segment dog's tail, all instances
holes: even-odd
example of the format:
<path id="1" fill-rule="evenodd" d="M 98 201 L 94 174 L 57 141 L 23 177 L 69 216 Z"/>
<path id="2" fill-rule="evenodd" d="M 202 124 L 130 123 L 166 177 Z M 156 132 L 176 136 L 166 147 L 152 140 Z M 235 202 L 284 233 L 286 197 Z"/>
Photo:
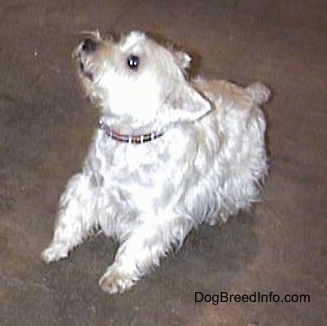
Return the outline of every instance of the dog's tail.
<path id="1" fill-rule="evenodd" d="M 246 88 L 247 93 L 250 95 L 257 105 L 262 105 L 268 102 L 269 99 L 271 95 L 271 92 L 269 88 L 263 84 L 259 82 L 257 82 L 252 84 Z"/>

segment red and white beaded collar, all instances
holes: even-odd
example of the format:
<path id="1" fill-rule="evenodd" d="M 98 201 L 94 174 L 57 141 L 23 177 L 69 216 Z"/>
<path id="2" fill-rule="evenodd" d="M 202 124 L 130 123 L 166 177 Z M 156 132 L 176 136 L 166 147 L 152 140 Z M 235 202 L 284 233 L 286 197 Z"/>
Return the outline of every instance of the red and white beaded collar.
<path id="1" fill-rule="evenodd" d="M 146 134 L 130 135 L 117 133 L 110 129 L 110 127 L 100 120 L 98 124 L 100 129 L 104 131 L 106 135 L 116 141 L 133 144 L 140 144 L 154 140 L 160 137 L 165 133 L 161 132 L 154 132 Z"/>

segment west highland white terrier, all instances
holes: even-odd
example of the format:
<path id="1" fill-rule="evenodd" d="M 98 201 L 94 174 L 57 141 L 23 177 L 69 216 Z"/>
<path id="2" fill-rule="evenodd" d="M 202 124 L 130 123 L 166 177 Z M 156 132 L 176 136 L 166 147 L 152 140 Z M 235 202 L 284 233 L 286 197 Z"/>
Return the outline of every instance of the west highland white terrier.
<path id="1" fill-rule="evenodd" d="M 73 55 L 76 62 L 78 76 L 85 93 L 100 110 L 100 120 L 82 171 L 71 178 L 60 200 L 60 207 L 52 242 L 42 254 L 43 260 L 48 263 L 68 256 L 69 252 L 93 232 L 100 229 L 108 236 L 113 237 L 121 242 L 114 261 L 99 281 L 102 289 L 110 293 L 123 292 L 137 282 L 140 277 L 152 269 L 172 248 L 181 246 L 189 231 L 203 222 L 213 224 L 226 221 L 228 217 L 250 207 L 252 203 L 257 202 L 261 184 L 267 172 L 267 159 L 265 147 L 265 118 L 259 107 L 268 101 L 270 92 L 266 86 L 256 83 L 244 88 L 226 81 L 207 81 L 200 78 L 189 80 L 186 73 L 191 61 L 189 54 L 160 45 L 139 31 L 132 31 L 118 41 L 102 38 L 98 32 L 92 33 L 76 48 Z"/>

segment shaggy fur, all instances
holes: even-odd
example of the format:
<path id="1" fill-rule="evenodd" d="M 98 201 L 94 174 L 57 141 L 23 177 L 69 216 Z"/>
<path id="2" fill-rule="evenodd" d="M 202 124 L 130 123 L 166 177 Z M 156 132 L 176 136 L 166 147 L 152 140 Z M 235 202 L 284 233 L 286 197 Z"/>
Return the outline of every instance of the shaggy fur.
<path id="1" fill-rule="evenodd" d="M 186 72 L 191 60 L 187 54 L 163 47 L 140 32 L 134 31 L 117 41 L 102 39 L 98 33 L 94 33 L 78 46 L 74 52 L 79 79 L 86 94 L 100 110 L 102 128 L 97 129 L 82 171 L 71 178 L 60 200 L 60 207 L 52 243 L 41 255 L 47 263 L 63 258 L 88 235 L 99 228 L 108 236 L 115 238 L 121 243 L 114 261 L 100 280 L 101 289 L 110 293 L 122 292 L 132 286 L 142 276 L 158 264 L 161 257 L 168 253 L 172 246 L 180 246 L 190 230 L 203 222 L 213 224 L 226 221 L 230 215 L 237 214 L 239 210 L 248 208 L 257 201 L 260 185 L 267 171 L 267 162 L 265 146 L 265 118 L 259 106 L 268 101 L 269 91 L 263 84 L 256 83 L 244 88 L 225 81 L 187 80 Z M 124 135 L 123 140 L 112 137 L 111 132 Z M 149 141 L 144 141 L 145 135 L 150 135 Z"/>

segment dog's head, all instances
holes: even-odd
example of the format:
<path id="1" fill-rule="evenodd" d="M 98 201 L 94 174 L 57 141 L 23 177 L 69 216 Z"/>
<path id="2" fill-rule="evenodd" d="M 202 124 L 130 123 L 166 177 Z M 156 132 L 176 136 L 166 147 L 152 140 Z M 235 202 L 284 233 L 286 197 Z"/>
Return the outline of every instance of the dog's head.
<path id="1" fill-rule="evenodd" d="M 183 52 L 169 49 L 160 45 L 139 31 L 133 31 L 118 41 L 107 39 L 102 39 L 98 32 L 92 33 L 75 49 L 74 56 L 77 66 L 78 76 L 87 96 L 100 107 L 103 114 L 115 117 L 116 121 L 121 120 L 136 126 L 154 124 L 160 128 L 179 121 L 194 121 L 205 115 L 211 108 L 210 102 L 195 90 L 185 78 L 186 70 L 189 66 L 191 59 L 189 55 Z"/>

